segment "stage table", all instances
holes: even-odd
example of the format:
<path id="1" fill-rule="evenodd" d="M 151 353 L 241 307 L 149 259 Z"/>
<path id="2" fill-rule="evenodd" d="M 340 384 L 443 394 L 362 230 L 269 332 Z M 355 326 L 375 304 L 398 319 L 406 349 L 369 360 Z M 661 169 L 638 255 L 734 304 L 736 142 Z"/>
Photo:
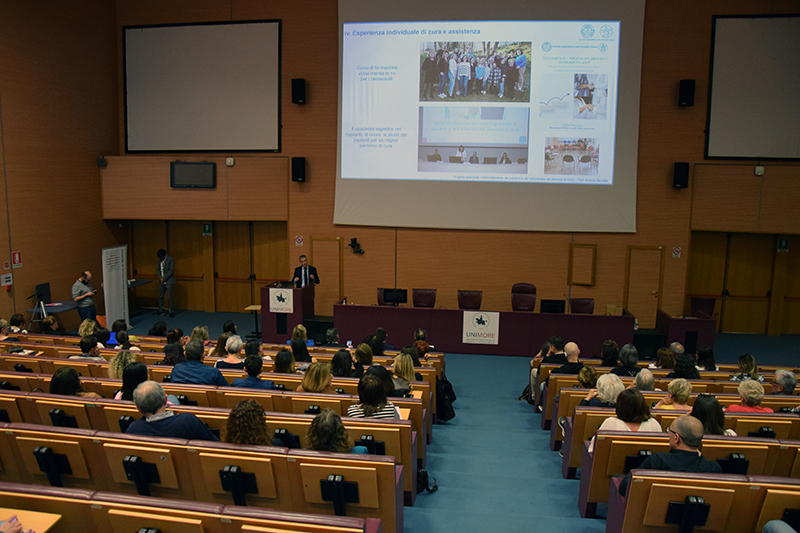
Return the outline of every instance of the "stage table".
<path id="1" fill-rule="evenodd" d="M 609 339 L 616 341 L 620 346 L 633 342 L 634 316 L 627 314 L 622 316 L 575 314 L 547 314 L 527 312 L 500 311 L 498 344 L 474 344 L 462 342 L 463 312 L 477 312 L 454 309 L 353 305 L 338 303 L 334 305 L 334 326 L 339 330 L 342 343 L 351 339 L 356 346 L 366 335 L 373 333 L 379 327 L 384 327 L 389 334 L 389 342 L 399 348 L 412 342 L 414 329 L 421 328 L 427 331 L 428 341 L 435 346 L 436 351 L 451 353 L 524 356 L 531 357 L 537 354 L 541 345 L 553 335 L 560 335 L 567 341 L 576 342 L 580 347 L 582 357 L 599 356 L 603 342 Z"/>

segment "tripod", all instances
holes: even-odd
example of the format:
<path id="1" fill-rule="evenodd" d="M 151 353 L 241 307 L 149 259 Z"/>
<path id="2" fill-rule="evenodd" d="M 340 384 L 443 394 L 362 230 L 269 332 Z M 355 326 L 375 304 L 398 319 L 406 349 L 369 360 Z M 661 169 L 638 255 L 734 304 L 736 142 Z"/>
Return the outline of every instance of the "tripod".
<path id="1" fill-rule="evenodd" d="M 35 297 L 36 298 L 36 302 L 34 306 L 34 312 L 32 313 L 31 324 L 31 329 L 34 322 L 38 322 L 40 332 L 43 332 L 42 325 L 41 327 L 42 320 L 48 316 L 43 299 L 43 294 L 39 293 L 35 293 L 35 294 L 28 297 L 27 300 L 29 300 Z"/>

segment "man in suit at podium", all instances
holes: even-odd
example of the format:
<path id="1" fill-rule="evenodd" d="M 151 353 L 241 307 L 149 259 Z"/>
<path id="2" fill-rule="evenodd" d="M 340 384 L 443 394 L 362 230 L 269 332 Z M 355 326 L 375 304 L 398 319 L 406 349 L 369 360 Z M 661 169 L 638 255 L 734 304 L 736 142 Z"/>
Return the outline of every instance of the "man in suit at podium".
<path id="1" fill-rule="evenodd" d="M 293 281 L 296 288 L 301 288 L 312 283 L 316 284 L 320 283 L 316 268 L 309 265 L 307 256 L 301 255 L 299 259 L 300 261 L 300 266 L 296 267 L 294 271 Z"/>

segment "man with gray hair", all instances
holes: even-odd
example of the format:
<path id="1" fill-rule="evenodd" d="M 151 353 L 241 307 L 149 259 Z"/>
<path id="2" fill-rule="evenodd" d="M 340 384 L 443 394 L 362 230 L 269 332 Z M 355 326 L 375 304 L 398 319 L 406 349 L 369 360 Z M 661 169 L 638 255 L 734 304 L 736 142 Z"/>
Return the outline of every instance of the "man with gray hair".
<path id="1" fill-rule="evenodd" d="M 660 470 L 699 473 L 722 473 L 721 466 L 715 461 L 709 461 L 702 456 L 698 450 L 702 442 L 704 428 L 699 419 L 689 415 L 684 415 L 675 419 L 668 429 L 670 453 L 655 453 L 647 457 L 637 469 Z M 625 496 L 629 477 L 627 477 L 620 485 L 620 494 Z"/>
<path id="2" fill-rule="evenodd" d="M 793 395 L 793 393 L 797 384 L 797 377 L 791 372 L 784 369 L 779 369 L 775 371 L 774 379 L 771 382 L 771 395 Z"/>
<path id="3" fill-rule="evenodd" d="M 167 410 L 167 398 L 164 390 L 156 381 L 145 381 L 138 385 L 133 394 L 134 403 L 143 416 L 129 425 L 126 433 L 149 436 L 177 438 L 189 440 L 204 440 L 215 441 L 219 440 L 200 419 L 191 413 L 177 413 Z"/>
<path id="4" fill-rule="evenodd" d="M 684 347 L 681 343 L 677 342 L 674 342 L 670 344 L 670 349 L 675 355 L 684 353 Z"/>
<path id="5" fill-rule="evenodd" d="M 194 384 L 224 386 L 229 385 L 218 369 L 207 365 L 203 364 L 202 360 L 204 352 L 204 345 L 198 340 L 192 340 L 186 346 L 184 350 L 186 361 L 178 364 L 173 367 L 171 378 L 171 383 Z"/>
<path id="6" fill-rule="evenodd" d="M 645 368 L 640 371 L 636 376 L 634 380 L 634 385 L 637 390 L 642 391 L 651 391 L 655 390 L 655 380 L 653 375 L 651 371 Z"/>

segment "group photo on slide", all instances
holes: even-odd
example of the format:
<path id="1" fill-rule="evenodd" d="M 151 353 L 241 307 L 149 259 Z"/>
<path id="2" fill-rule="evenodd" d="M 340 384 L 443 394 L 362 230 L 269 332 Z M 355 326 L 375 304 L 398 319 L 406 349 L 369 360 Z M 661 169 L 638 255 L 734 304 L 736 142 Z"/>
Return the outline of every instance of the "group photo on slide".
<path id="1" fill-rule="evenodd" d="M 528 67 L 531 56 L 531 42 L 479 42 L 421 42 L 420 59 L 420 101 L 450 100 L 476 102 L 497 101 L 530 101 L 530 85 L 531 73 Z"/>

